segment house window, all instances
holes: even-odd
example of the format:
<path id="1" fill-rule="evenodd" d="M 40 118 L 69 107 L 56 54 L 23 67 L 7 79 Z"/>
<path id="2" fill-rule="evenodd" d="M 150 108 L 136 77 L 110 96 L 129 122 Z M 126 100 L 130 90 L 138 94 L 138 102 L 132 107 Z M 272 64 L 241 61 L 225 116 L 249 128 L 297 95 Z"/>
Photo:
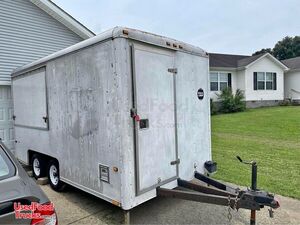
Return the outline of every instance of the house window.
<path id="1" fill-rule="evenodd" d="M 211 91 L 221 91 L 228 87 L 231 87 L 231 73 L 219 72 L 211 72 L 210 75 L 210 87 Z"/>
<path id="2" fill-rule="evenodd" d="M 267 72 L 266 75 L 266 90 L 273 90 L 274 89 L 273 86 L 273 81 L 274 77 L 273 79 L 273 73 Z"/>
<path id="3" fill-rule="evenodd" d="M 256 89 L 261 90 L 265 90 L 265 76 L 264 72 L 258 72 L 257 75 L 257 86 L 258 88 Z"/>
<path id="4" fill-rule="evenodd" d="M 220 80 L 219 86 L 219 90 L 221 91 L 227 88 L 228 86 L 228 74 L 226 73 L 219 73 L 219 82 Z"/>
<path id="5" fill-rule="evenodd" d="M 218 91 L 218 73 L 210 73 L 210 87 L 211 91 Z"/>
<path id="6" fill-rule="evenodd" d="M 276 73 L 268 72 L 254 72 L 254 90 L 276 90 Z"/>

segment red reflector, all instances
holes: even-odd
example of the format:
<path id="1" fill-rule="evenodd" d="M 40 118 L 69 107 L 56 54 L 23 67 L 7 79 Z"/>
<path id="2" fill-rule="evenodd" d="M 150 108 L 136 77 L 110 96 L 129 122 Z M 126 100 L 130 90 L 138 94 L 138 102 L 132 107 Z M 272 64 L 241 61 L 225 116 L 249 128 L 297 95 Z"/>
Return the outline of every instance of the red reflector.
<path id="1" fill-rule="evenodd" d="M 134 117 L 135 121 L 139 122 L 140 120 L 140 116 L 139 115 L 135 115 Z"/>

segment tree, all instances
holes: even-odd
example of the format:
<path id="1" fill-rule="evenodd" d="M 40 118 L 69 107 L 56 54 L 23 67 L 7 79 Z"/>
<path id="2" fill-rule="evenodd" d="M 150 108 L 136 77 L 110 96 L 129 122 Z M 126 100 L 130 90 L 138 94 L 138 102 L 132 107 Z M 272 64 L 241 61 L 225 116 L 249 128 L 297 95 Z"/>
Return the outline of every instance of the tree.
<path id="1" fill-rule="evenodd" d="M 294 42 L 294 38 L 288 36 L 279 41 L 278 41 L 273 49 L 273 53 L 276 58 L 280 60 L 296 57 L 294 53 L 294 45 L 293 47 Z"/>
<path id="2" fill-rule="evenodd" d="M 276 57 L 277 59 L 282 60 L 296 57 L 300 56 L 300 36 L 291 37 L 287 36 L 286 37 L 276 43 L 273 49 L 268 48 L 264 49 L 264 48 L 257 52 L 253 53 L 253 55 L 257 55 L 259 54 L 268 52 Z"/>
<path id="3" fill-rule="evenodd" d="M 255 52 L 255 53 L 252 54 L 252 56 L 262 54 L 264 53 L 268 53 L 272 54 L 272 49 L 270 48 L 264 48 L 260 50 Z"/>
<path id="4" fill-rule="evenodd" d="M 294 57 L 300 56 L 300 36 L 295 36 L 293 42 L 293 47 L 294 55 L 295 55 Z"/>

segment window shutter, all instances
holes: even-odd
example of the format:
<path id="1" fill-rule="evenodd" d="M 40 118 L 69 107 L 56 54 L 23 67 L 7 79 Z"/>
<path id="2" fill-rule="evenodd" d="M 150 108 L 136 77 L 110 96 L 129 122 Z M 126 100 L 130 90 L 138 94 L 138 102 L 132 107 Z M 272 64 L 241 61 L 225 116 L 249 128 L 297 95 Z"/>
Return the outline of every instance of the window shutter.
<path id="1" fill-rule="evenodd" d="M 254 72 L 254 74 L 253 79 L 254 77 L 253 82 L 254 90 L 257 90 L 257 72 Z"/>
<path id="2" fill-rule="evenodd" d="M 273 73 L 273 90 L 277 90 L 277 78 L 276 73 Z"/>
<path id="3" fill-rule="evenodd" d="M 232 80 L 231 73 L 228 73 L 228 87 L 231 88 L 232 88 Z"/>

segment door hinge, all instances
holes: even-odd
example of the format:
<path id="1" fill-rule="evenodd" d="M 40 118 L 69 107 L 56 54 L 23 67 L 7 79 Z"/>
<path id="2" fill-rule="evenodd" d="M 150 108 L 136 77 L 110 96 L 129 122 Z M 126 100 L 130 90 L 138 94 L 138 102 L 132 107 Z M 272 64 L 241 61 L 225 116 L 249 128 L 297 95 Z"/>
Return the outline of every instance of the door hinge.
<path id="1" fill-rule="evenodd" d="M 176 165 L 180 164 L 180 159 L 176 159 L 176 160 L 170 162 L 171 165 Z"/>
<path id="2" fill-rule="evenodd" d="M 175 74 L 177 74 L 177 68 L 170 68 L 169 67 L 168 72 Z"/>

